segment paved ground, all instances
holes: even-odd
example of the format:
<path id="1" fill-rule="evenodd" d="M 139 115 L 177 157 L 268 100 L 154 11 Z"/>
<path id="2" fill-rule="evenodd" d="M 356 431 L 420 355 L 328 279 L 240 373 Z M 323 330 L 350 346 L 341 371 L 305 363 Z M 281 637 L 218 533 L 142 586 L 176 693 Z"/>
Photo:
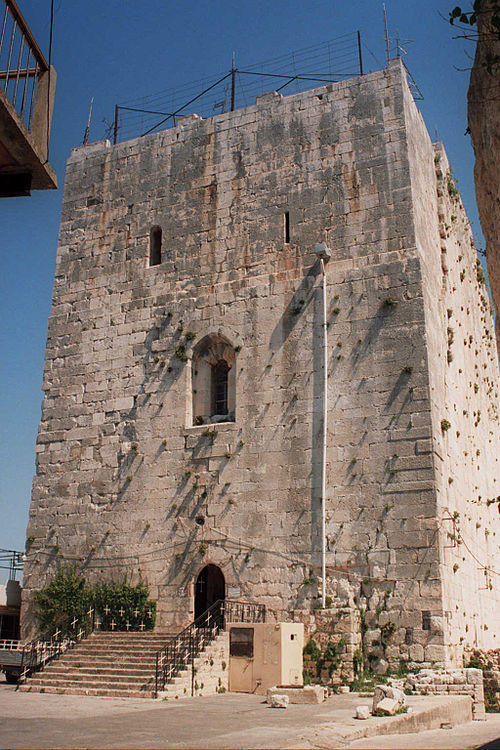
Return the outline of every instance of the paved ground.
<path id="1" fill-rule="evenodd" d="M 350 750 L 377 750 L 382 747 L 386 750 L 397 750 L 401 749 L 418 750 L 447 750 L 451 748 L 456 748 L 462 750 L 483 747 L 487 750 L 500 750 L 500 714 L 488 714 L 486 722 L 468 722 L 457 726 L 450 730 L 441 729 L 422 731 L 417 734 L 395 735 L 389 735 L 367 738 L 353 742 L 346 747 Z"/>
<path id="2" fill-rule="evenodd" d="M 300 748 L 306 749 L 347 747 L 358 748 L 475 748 L 500 736 L 500 715 L 496 715 L 485 722 L 473 722 L 451 729 L 394 736 L 386 735 L 347 744 L 363 731 L 386 732 L 394 727 L 401 732 L 403 724 L 433 714 L 443 718 L 463 704 L 463 697 L 408 697 L 412 712 L 403 716 L 387 718 L 372 718 L 362 723 L 353 719 L 355 705 L 370 703 L 370 699 L 349 695 L 333 696 L 321 705 L 294 705 L 285 710 L 270 709 L 260 696 L 231 694 L 164 702 L 145 699 L 96 698 L 90 697 L 16 692 L 14 687 L 0 681 L 0 747 L 13 749 L 105 749 L 196 748 L 211 750 L 217 748 Z"/>

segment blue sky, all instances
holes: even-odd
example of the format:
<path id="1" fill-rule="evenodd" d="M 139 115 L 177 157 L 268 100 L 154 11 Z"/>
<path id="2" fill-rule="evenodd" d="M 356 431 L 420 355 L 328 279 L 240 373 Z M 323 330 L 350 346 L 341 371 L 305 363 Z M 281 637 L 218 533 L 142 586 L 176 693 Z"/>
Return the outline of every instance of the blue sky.
<path id="1" fill-rule="evenodd" d="M 46 329 L 49 312 L 66 160 L 72 147 L 82 144 L 91 97 L 95 97 L 89 142 L 105 137 L 105 121 L 112 121 L 115 105 L 206 78 L 216 78 L 229 70 L 234 51 L 237 66 L 244 67 L 361 30 L 365 71 L 374 70 L 384 66 L 385 50 L 382 4 L 379 0 L 310 0 L 306 3 L 295 0 L 256 0 L 249 2 L 221 0 L 192 0 L 182 3 L 154 0 L 55 0 L 54 30 L 52 60 L 58 74 L 52 131 L 50 161 L 58 176 L 59 190 L 34 193 L 31 198 L 2 199 L 0 203 L 0 250 L 2 261 L 0 294 L 0 548 L 23 549 L 34 466 L 34 450 L 42 397 L 41 389 Z M 390 36 L 407 40 L 405 62 L 425 98 L 418 104 L 433 140 L 436 132 L 444 143 L 479 244 L 483 244 L 475 204 L 473 184 L 473 151 L 466 130 L 466 95 L 473 45 L 463 39 L 453 39 L 460 33 L 445 21 L 454 3 L 435 0 L 386 0 Z M 46 56 L 48 52 L 50 0 L 17 0 L 21 10 Z"/>

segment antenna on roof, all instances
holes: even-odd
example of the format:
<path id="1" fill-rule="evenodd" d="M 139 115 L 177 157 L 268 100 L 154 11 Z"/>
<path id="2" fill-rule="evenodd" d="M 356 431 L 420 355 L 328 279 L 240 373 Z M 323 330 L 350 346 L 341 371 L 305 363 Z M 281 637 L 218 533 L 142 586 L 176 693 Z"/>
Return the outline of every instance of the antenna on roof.
<path id="1" fill-rule="evenodd" d="M 396 49 L 396 56 L 399 57 L 408 54 L 407 49 L 402 45 L 405 44 L 411 43 L 415 40 L 409 39 L 402 39 L 399 34 L 399 31 L 396 31 L 394 36 L 393 41 L 395 41 Z"/>
<path id="2" fill-rule="evenodd" d="M 385 34 L 386 52 L 387 62 L 387 66 L 389 66 L 390 57 L 389 44 L 388 28 L 387 21 L 387 15 L 386 10 L 385 3 L 383 3 L 383 10 L 384 22 Z"/>
<path id="3" fill-rule="evenodd" d="M 232 62 L 231 75 L 231 111 L 234 111 L 235 105 L 235 76 L 236 72 L 235 65 L 235 53 L 233 52 Z"/>
<path id="4" fill-rule="evenodd" d="M 89 134 L 91 119 L 94 97 L 92 97 L 90 104 L 87 126 L 88 127 L 86 127 L 83 141 L 83 145 L 87 145 Z"/>

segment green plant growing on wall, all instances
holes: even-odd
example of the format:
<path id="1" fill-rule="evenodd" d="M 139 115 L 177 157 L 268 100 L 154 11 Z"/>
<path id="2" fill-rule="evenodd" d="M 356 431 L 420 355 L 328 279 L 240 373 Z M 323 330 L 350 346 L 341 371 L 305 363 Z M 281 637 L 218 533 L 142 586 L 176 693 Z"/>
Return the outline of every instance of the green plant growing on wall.
<path id="1" fill-rule="evenodd" d="M 384 640 L 387 640 L 390 636 L 396 632 L 397 628 L 396 624 L 393 621 L 389 620 L 381 627 L 381 635 Z"/>
<path id="2" fill-rule="evenodd" d="M 202 437 L 206 437 L 210 439 L 213 443 L 218 434 L 217 430 L 215 429 L 211 430 L 210 428 L 207 428 L 201 433 Z"/>
<path id="3" fill-rule="evenodd" d="M 486 278 L 483 267 L 478 257 L 476 260 L 476 275 L 477 281 L 481 284 L 486 284 Z"/>
<path id="4" fill-rule="evenodd" d="M 452 201 L 457 201 L 460 199 L 460 195 L 459 191 L 457 187 L 456 179 L 455 179 L 452 171 L 451 169 L 446 172 L 446 182 L 448 194 Z"/>
<path id="5" fill-rule="evenodd" d="M 447 431 L 451 428 L 451 423 L 446 419 L 442 419 L 440 425 L 441 423 L 441 429 L 443 433 Z"/>
<path id="6" fill-rule="evenodd" d="M 393 308 L 397 305 L 397 301 L 392 298 L 392 297 L 388 296 L 383 299 L 381 305 L 382 308 L 388 310 Z"/>
<path id="7" fill-rule="evenodd" d="M 156 602 L 149 600 L 149 590 L 146 584 L 140 582 L 134 586 L 125 581 L 121 583 L 112 581 L 99 583 L 92 589 L 92 598 L 94 606 L 101 616 L 101 630 L 126 630 L 127 621 L 132 630 L 140 630 L 143 623 L 145 630 L 153 630 L 156 618 Z M 115 627 L 111 626 L 114 621 Z"/>
<path id="8" fill-rule="evenodd" d="M 56 574 L 47 587 L 34 593 L 34 599 L 38 610 L 37 615 L 42 631 L 47 631 L 57 627 L 64 628 L 69 617 L 88 611 L 92 600 L 92 593 L 87 584 L 84 577 L 78 572 L 75 566 L 59 564 Z"/>
<path id="9" fill-rule="evenodd" d="M 357 648 L 353 655 L 353 667 L 355 675 L 360 675 L 363 671 L 363 654 L 361 648 Z"/>
<path id="10" fill-rule="evenodd" d="M 312 660 L 317 660 L 321 656 L 321 652 L 316 642 L 313 637 L 311 637 L 303 650 L 303 655 L 311 657 Z"/>
<path id="11" fill-rule="evenodd" d="M 140 582 L 135 587 L 127 583 L 103 582 L 93 587 L 89 587 L 83 575 L 73 566 L 60 565 L 55 576 L 47 587 L 34 593 L 34 599 L 38 609 L 38 617 L 42 631 L 48 631 L 58 628 L 64 633 L 71 633 L 71 620 L 76 616 L 79 628 L 91 623 L 90 614 L 92 607 L 98 612 L 101 620 L 101 630 L 125 630 L 127 621 L 132 629 L 139 630 L 141 622 L 144 630 L 151 630 L 154 626 L 156 615 L 156 603 L 148 600 L 149 591 L 146 585 Z"/>
<path id="12" fill-rule="evenodd" d="M 175 349 L 174 354 L 175 352 L 175 355 L 180 361 L 185 362 L 188 360 L 185 347 L 183 344 L 179 344 Z"/>

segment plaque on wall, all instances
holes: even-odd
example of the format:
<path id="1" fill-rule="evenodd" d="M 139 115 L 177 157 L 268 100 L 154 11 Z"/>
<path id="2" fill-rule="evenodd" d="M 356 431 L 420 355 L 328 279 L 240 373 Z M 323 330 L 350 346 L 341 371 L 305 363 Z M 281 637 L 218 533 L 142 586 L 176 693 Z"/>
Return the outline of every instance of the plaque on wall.
<path id="1" fill-rule="evenodd" d="M 236 586 L 228 586 L 227 594 L 228 598 L 232 599 L 233 598 L 239 598 L 241 595 L 240 587 Z"/>

